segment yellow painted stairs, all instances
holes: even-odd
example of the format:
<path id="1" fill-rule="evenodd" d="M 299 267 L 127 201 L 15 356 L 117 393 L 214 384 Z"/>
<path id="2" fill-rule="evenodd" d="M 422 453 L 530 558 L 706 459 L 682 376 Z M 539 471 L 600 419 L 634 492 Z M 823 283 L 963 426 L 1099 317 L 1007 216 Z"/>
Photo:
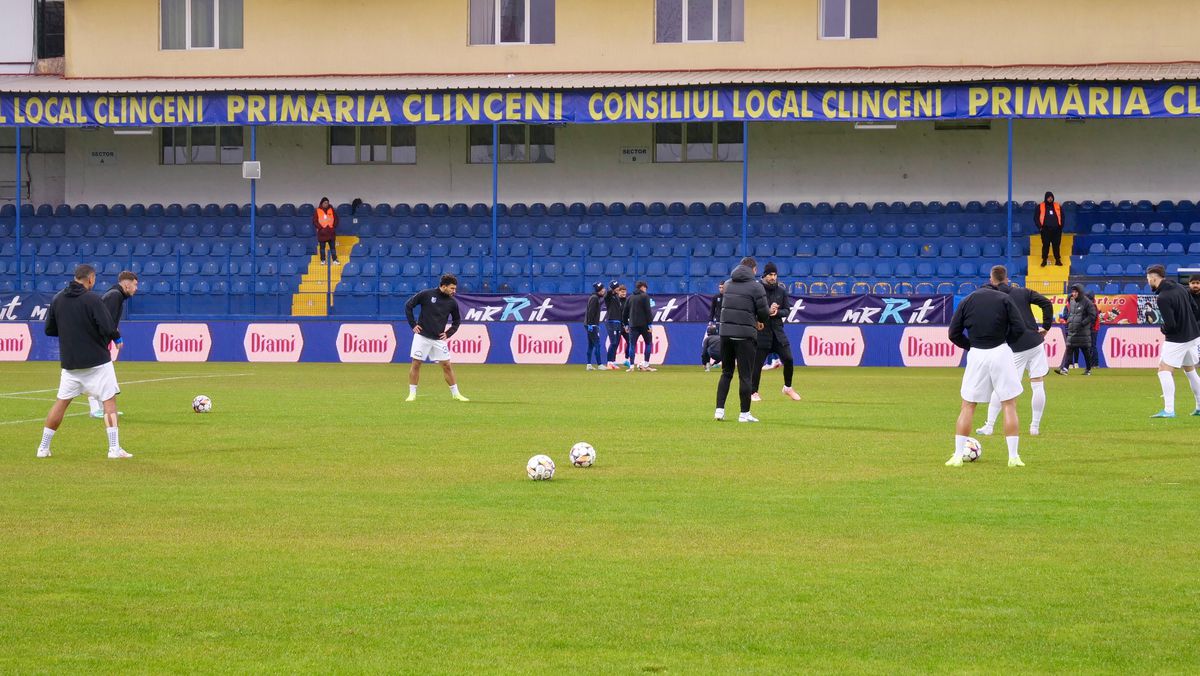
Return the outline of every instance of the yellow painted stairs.
<path id="1" fill-rule="evenodd" d="M 1070 275 L 1071 259 L 1070 255 L 1073 249 L 1073 234 L 1063 232 L 1060 251 L 1063 258 L 1063 266 L 1054 266 L 1051 253 L 1051 259 L 1046 267 L 1041 267 L 1041 236 L 1035 234 L 1030 237 L 1028 261 L 1028 272 L 1026 278 L 1025 286 L 1045 295 L 1058 294 L 1063 294 Z"/>
<path id="2" fill-rule="evenodd" d="M 292 316 L 327 316 L 328 312 L 326 291 L 334 289 L 340 281 L 344 267 L 349 262 L 352 249 L 360 240 L 353 236 L 338 236 L 336 240 L 337 256 L 342 265 L 324 266 L 320 264 L 319 253 L 314 253 L 309 262 L 307 270 L 302 277 L 297 292 L 293 297 Z"/>

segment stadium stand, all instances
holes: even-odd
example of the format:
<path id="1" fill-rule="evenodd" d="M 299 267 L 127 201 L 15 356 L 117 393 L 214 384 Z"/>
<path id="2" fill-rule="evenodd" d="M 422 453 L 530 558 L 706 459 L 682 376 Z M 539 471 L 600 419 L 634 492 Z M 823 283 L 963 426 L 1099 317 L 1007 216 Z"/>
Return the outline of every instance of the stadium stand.
<path id="1" fill-rule="evenodd" d="M 337 314 L 398 314 L 406 297 L 448 272 L 458 275 L 463 292 L 581 293 L 595 280 L 645 278 L 656 293 L 709 292 L 727 275 L 731 260 L 740 253 L 742 203 L 635 203 L 513 204 L 498 208 L 498 286 L 494 286 L 490 207 L 483 204 L 362 205 L 354 214 L 343 204 L 340 234 L 353 243 L 347 264 L 329 275 Z M 134 312 L 142 315 L 292 314 L 292 298 L 304 281 L 309 292 L 320 289 L 325 269 L 315 269 L 311 204 L 264 204 L 258 208 L 255 255 L 251 261 L 248 204 L 23 206 L 22 261 L 17 269 L 13 205 L 0 207 L 0 292 L 57 290 L 75 263 L 94 263 L 104 285 L 125 267 L 145 276 L 142 295 L 135 299 Z M 749 243 L 753 255 L 777 262 L 781 275 L 797 293 L 968 293 L 1005 254 L 1007 242 L 1003 203 L 784 203 L 774 212 L 757 202 L 749 205 Z M 1154 261 L 1173 267 L 1200 262 L 1200 211 L 1190 202 L 1151 204 L 1130 202 L 1066 205 L 1076 236 L 1077 270 L 1096 293 L 1139 286 L 1142 270 Z M 1013 276 L 1025 275 L 1033 201 L 1014 206 Z"/>

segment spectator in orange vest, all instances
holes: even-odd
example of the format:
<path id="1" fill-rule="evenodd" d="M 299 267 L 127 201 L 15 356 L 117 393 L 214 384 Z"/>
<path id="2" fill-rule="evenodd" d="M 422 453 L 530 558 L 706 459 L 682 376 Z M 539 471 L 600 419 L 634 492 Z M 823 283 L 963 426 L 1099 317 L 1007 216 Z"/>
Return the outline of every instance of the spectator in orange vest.
<path id="1" fill-rule="evenodd" d="M 1055 200 L 1053 192 L 1046 191 L 1043 203 L 1038 206 L 1035 217 L 1037 226 L 1041 234 L 1041 266 L 1046 267 L 1048 260 L 1048 254 L 1052 245 L 1056 266 L 1063 266 L 1060 253 L 1061 238 L 1065 221 L 1061 206 Z"/>
<path id="2" fill-rule="evenodd" d="M 330 256 L 334 265 L 340 265 L 336 250 L 336 230 L 338 223 L 338 218 L 335 210 L 327 197 L 323 197 L 315 211 L 312 220 L 316 233 L 321 264 L 326 266 L 326 247 L 328 247 Z"/>

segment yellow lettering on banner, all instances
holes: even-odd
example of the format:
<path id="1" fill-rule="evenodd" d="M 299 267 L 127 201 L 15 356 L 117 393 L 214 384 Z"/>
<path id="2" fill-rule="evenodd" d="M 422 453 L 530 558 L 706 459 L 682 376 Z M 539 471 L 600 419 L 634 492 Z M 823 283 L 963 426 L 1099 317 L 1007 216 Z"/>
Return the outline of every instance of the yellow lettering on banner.
<path id="1" fill-rule="evenodd" d="M 692 116 L 699 119 L 711 119 L 711 100 L 709 91 L 696 92 L 698 95 L 693 98 L 693 105 Z"/>
<path id="2" fill-rule="evenodd" d="M 335 121 L 339 123 L 355 122 L 353 110 L 354 106 L 354 101 L 352 97 L 344 95 L 335 95 L 334 113 Z"/>
<path id="3" fill-rule="evenodd" d="M 897 91 L 889 89 L 884 92 L 882 96 L 881 109 L 884 117 L 890 119 L 894 119 L 898 117 L 897 103 L 898 95 Z"/>
<path id="4" fill-rule="evenodd" d="M 899 114 L 901 118 L 911 118 L 913 110 L 912 106 L 913 94 L 913 90 L 901 90 L 899 93 Z"/>
<path id="5" fill-rule="evenodd" d="M 780 104 L 783 98 L 783 92 L 774 88 L 768 93 L 766 103 L 767 111 L 769 116 L 774 119 L 778 119 L 783 117 L 783 112 Z"/>
<path id="6" fill-rule="evenodd" d="M 522 94 L 519 92 L 507 92 L 505 96 L 505 119 L 509 121 L 519 121 L 522 116 L 521 104 Z"/>
<path id="7" fill-rule="evenodd" d="M 995 87 L 992 91 L 993 100 L 992 107 L 993 115 L 1013 115 L 1013 111 L 1010 104 L 1013 97 L 1011 89 L 1002 87 Z"/>
<path id="8" fill-rule="evenodd" d="M 230 95 L 226 97 L 227 119 L 233 121 L 237 119 L 237 115 L 244 112 L 246 107 L 246 102 L 244 97 L 240 95 Z"/>
<path id="9" fill-rule="evenodd" d="M 646 119 L 655 120 L 661 116 L 662 111 L 660 103 L 660 93 L 656 91 L 651 91 L 646 94 L 645 100 L 646 110 Z"/>
<path id="10" fill-rule="evenodd" d="M 1089 89 L 1088 112 L 1088 116 L 1105 116 L 1109 115 L 1108 103 L 1110 98 L 1110 94 L 1107 88 L 1100 86 L 1094 86 Z"/>
<path id="11" fill-rule="evenodd" d="M 742 119 L 746 116 L 741 104 L 741 90 L 735 89 L 732 94 L 732 114 L 735 119 Z"/>
<path id="12" fill-rule="evenodd" d="M 880 117 L 882 92 L 876 89 L 862 92 L 861 105 L 861 117 L 874 118 Z"/>
<path id="13" fill-rule="evenodd" d="M 1123 103 L 1123 88 L 1119 86 L 1113 88 L 1113 99 L 1112 110 L 1114 115 L 1120 115 L 1124 108 Z"/>
<path id="14" fill-rule="evenodd" d="M 563 97 L 561 92 L 553 93 L 553 114 L 555 120 L 561 120 L 563 117 Z"/>
<path id="15" fill-rule="evenodd" d="M 751 118 L 756 119 L 761 118 L 764 112 L 766 104 L 766 100 L 762 90 L 754 89 L 747 93 L 746 108 L 747 112 Z"/>
<path id="16" fill-rule="evenodd" d="M 936 93 L 930 90 L 919 91 L 914 91 L 914 114 L 918 117 L 932 117 L 935 115 L 934 104 Z"/>
<path id="17" fill-rule="evenodd" d="M 158 124 L 163 123 L 163 101 L 161 96 L 154 96 L 149 99 L 148 106 L 148 116 L 151 122 Z"/>
<path id="18" fill-rule="evenodd" d="M 644 118 L 645 114 L 645 99 L 644 92 L 629 92 L 626 96 L 626 104 L 624 113 L 629 119 L 639 120 Z"/>
<path id="19" fill-rule="evenodd" d="M 316 96 L 310 113 L 310 122 L 316 123 L 321 122 L 329 123 L 333 121 L 328 98 L 326 95 L 321 94 Z"/>
<path id="20" fill-rule="evenodd" d="M 604 119 L 604 114 L 601 107 L 604 101 L 604 95 L 599 92 L 595 92 L 589 97 L 588 110 L 590 118 L 594 121 L 598 121 Z"/>
<path id="21" fill-rule="evenodd" d="M 551 119 L 551 98 L 549 94 L 531 94 L 528 95 L 528 114 L 536 120 L 543 121 L 547 121 Z"/>
<path id="22" fill-rule="evenodd" d="M 494 92 L 486 95 L 484 99 L 484 115 L 486 119 L 495 122 L 503 120 L 503 95 Z"/>
<path id="23" fill-rule="evenodd" d="M 180 103 L 179 110 L 180 122 L 188 122 L 197 123 L 203 120 L 203 96 L 198 95 L 196 96 L 187 97 Z"/>
<path id="24" fill-rule="evenodd" d="M 610 92 L 604 98 L 604 105 L 603 107 L 604 119 L 611 121 L 616 120 L 620 118 L 622 105 L 620 93 Z"/>
<path id="25" fill-rule="evenodd" d="M 0 95 L 0 124 L 6 124 L 9 122 L 7 118 L 4 113 L 3 104 L 4 97 Z"/>
<path id="26" fill-rule="evenodd" d="M 266 108 L 266 99 L 261 95 L 250 95 L 247 100 L 247 121 L 251 123 L 263 123 L 267 121 L 264 112 Z"/>
<path id="27" fill-rule="evenodd" d="M 281 117 L 284 122 L 307 122 L 309 114 L 307 95 L 301 95 L 295 96 L 289 95 L 284 95 L 281 107 Z"/>
<path id="28" fill-rule="evenodd" d="M 1127 116 L 1136 112 L 1142 115 L 1150 115 L 1150 111 L 1146 95 L 1143 87 L 1139 86 L 1134 86 L 1131 91 L 1126 112 Z"/>
<path id="29" fill-rule="evenodd" d="M 416 104 L 420 104 L 421 96 L 416 94 L 410 94 L 405 97 L 402 103 L 402 115 L 407 122 L 417 123 L 421 121 L 421 115 L 415 108 Z"/>
<path id="30" fill-rule="evenodd" d="M 1183 103 L 1176 103 L 1175 99 L 1179 97 L 1183 97 L 1185 93 L 1184 87 L 1180 85 L 1176 85 L 1168 88 L 1165 93 L 1163 99 L 1163 105 L 1165 110 L 1172 115 L 1183 115 L 1185 110 Z"/>
<path id="31" fill-rule="evenodd" d="M 795 118 L 800 116 L 800 111 L 795 90 L 788 90 L 785 94 L 782 115 L 788 118 Z"/>
<path id="32" fill-rule="evenodd" d="M 981 87 L 971 87 L 968 92 L 969 96 L 969 114 L 973 117 L 979 114 L 989 99 L 989 90 Z"/>
<path id="33" fill-rule="evenodd" d="M 1188 114 L 1193 115 L 1200 114 L 1200 92 L 1200 88 L 1195 85 L 1189 85 L 1187 89 L 1188 91 L 1188 106 L 1187 110 Z"/>
<path id="34" fill-rule="evenodd" d="M 59 125 L 59 102 L 58 97 L 49 97 L 42 102 L 44 113 L 44 118 L 47 124 L 52 125 Z"/>
<path id="35" fill-rule="evenodd" d="M 1085 110 L 1081 92 L 1077 86 L 1068 86 L 1059 112 L 1061 115 L 1081 117 L 1085 114 Z"/>
<path id="36" fill-rule="evenodd" d="M 392 118 L 387 105 L 386 97 L 382 95 L 375 95 L 372 100 L 370 111 L 368 115 L 368 122 L 374 123 L 378 121 L 391 122 Z"/>
<path id="37" fill-rule="evenodd" d="M 458 93 L 455 99 L 455 108 L 456 110 L 455 121 L 475 121 L 479 120 L 479 106 L 480 100 L 479 95 L 474 93 L 469 95 Z"/>
<path id="38" fill-rule="evenodd" d="M 1058 116 L 1058 93 L 1056 87 L 1033 87 L 1030 93 L 1028 105 L 1028 114 L 1035 116 Z"/>
<path id="39" fill-rule="evenodd" d="M 108 123 L 107 115 L 107 111 L 110 106 L 108 97 L 101 96 L 96 99 L 93 105 L 93 117 L 96 121 L 97 124 L 104 125 Z"/>
<path id="40" fill-rule="evenodd" d="M 836 116 L 836 112 L 830 104 L 832 100 L 836 98 L 837 92 L 833 90 L 830 90 L 825 92 L 822 98 L 822 112 L 827 119 L 834 119 Z"/>

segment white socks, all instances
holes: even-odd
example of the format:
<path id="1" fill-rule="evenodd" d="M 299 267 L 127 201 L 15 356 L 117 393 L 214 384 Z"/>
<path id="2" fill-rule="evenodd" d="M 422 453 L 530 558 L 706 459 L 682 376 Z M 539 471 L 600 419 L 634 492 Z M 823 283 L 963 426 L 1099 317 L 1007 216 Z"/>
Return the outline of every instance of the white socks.
<path id="1" fill-rule="evenodd" d="M 1006 438 L 1009 458 L 1012 459 L 1019 457 L 1018 452 L 1019 436 L 1010 436 Z"/>
<path id="2" fill-rule="evenodd" d="M 452 384 L 449 388 L 452 395 L 457 396 L 459 395 L 459 390 L 457 384 L 453 385 Z"/>
<path id="3" fill-rule="evenodd" d="M 118 427 L 107 427 L 107 433 L 110 450 L 118 449 L 120 448 L 118 432 Z"/>
<path id="4" fill-rule="evenodd" d="M 410 394 L 416 394 L 418 386 L 410 384 L 409 386 L 410 392 Z"/>
<path id="5" fill-rule="evenodd" d="M 964 455 L 966 443 L 968 437 L 963 435 L 955 435 L 955 450 L 954 457 L 958 458 L 962 458 Z"/>
<path id="6" fill-rule="evenodd" d="M 1196 409 L 1200 409 L 1200 375 L 1194 370 L 1184 372 L 1195 398 Z"/>
<path id="7" fill-rule="evenodd" d="M 1002 404 L 998 397 L 998 395 L 993 391 L 991 399 L 989 402 L 985 427 L 989 430 L 993 429 L 1002 409 Z"/>
<path id="8" fill-rule="evenodd" d="M 39 446 L 39 450 L 49 450 L 51 445 L 51 441 L 56 431 L 48 428 L 44 428 L 41 442 Z"/>
<path id="9" fill-rule="evenodd" d="M 101 402 L 94 398 L 89 396 L 88 399 L 90 410 L 92 416 L 96 416 L 96 414 L 103 414 L 103 406 Z"/>
<path id="10" fill-rule="evenodd" d="M 1046 395 L 1044 386 L 1044 382 L 1031 382 L 1030 385 L 1032 392 L 1032 417 L 1031 428 L 1040 428 L 1040 424 L 1046 403 Z"/>
<path id="11" fill-rule="evenodd" d="M 1158 376 L 1162 388 L 1164 403 L 1164 411 L 1171 413 L 1175 413 L 1175 385 L 1173 375 L 1170 371 L 1158 371 Z"/>

